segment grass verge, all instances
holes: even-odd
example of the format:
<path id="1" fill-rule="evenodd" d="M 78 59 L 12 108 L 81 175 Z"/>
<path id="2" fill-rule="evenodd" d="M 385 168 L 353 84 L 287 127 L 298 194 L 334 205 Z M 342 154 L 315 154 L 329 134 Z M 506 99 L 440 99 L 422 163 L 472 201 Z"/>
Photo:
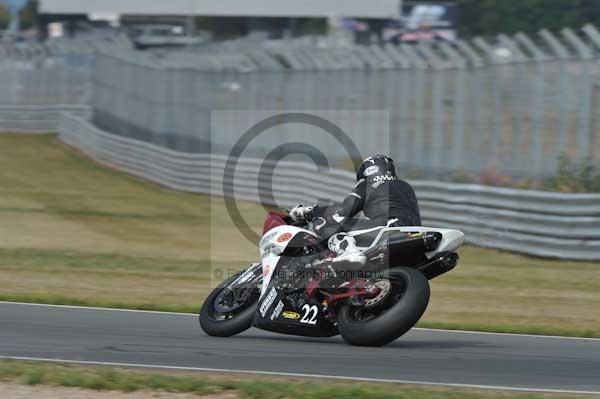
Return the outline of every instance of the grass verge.
<path id="1" fill-rule="evenodd" d="M 148 391 L 163 391 L 175 393 L 192 393 L 199 396 L 231 393 L 237 397 L 270 399 L 283 398 L 292 399 L 323 398 L 334 399 L 338 398 L 373 399 L 438 399 L 490 399 L 494 398 L 517 399 L 534 399 L 552 397 L 559 398 L 582 397 L 578 395 L 557 395 L 529 393 L 513 393 L 454 388 L 428 387 L 383 383 L 351 383 L 325 380 L 309 381 L 287 378 L 243 377 L 221 377 L 184 373 L 153 372 L 107 367 L 98 367 L 40 363 L 6 360 L 0 362 L 0 381 L 32 385 L 44 385 L 83 388 L 90 390 L 132 392 L 141 390 Z"/>

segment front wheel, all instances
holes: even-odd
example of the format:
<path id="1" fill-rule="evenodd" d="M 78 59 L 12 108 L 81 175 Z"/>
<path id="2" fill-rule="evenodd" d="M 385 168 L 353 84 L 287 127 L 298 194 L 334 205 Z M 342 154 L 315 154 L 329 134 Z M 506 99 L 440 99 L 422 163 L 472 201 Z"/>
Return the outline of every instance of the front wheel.
<path id="1" fill-rule="evenodd" d="M 338 329 L 345 341 L 353 345 L 362 346 L 381 346 L 393 341 L 411 329 L 418 321 L 426 310 L 430 296 L 430 289 L 428 280 L 421 272 L 415 269 L 404 267 L 399 267 L 389 270 L 389 281 L 391 285 L 391 291 L 384 302 L 374 307 L 356 307 L 349 304 L 343 305 L 338 313 Z"/>
<path id="2" fill-rule="evenodd" d="M 242 284 L 235 284 L 239 277 L 233 277 L 226 280 L 217 287 L 212 292 L 206 299 L 201 309 L 199 316 L 200 325 L 203 331 L 210 336 L 225 337 L 229 337 L 240 333 L 251 327 L 257 307 L 259 295 L 259 291 L 257 284 L 256 277 L 250 279 L 250 281 Z M 252 273 L 252 269 L 256 268 L 254 273 L 261 277 L 259 264 L 253 268 L 249 269 L 246 273 Z"/>

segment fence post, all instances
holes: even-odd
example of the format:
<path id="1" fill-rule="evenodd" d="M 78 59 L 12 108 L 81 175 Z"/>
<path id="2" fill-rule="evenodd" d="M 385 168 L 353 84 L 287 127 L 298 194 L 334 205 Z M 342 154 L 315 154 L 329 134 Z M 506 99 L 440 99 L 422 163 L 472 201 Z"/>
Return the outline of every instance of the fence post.
<path id="1" fill-rule="evenodd" d="M 523 51 L 518 46 L 513 39 L 504 34 L 500 34 L 498 37 L 498 42 L 502 45 L 509 49 L 511 53 L 511 57 L 513 62 L 526 62 L 530 60 Z"/>
<path id="2" fill-rule="evenodd" d="M 600 49 L 600 32 L 596 29 L 594 25 L 588 24 L 581 29 L 595 45 Z"/>
<path id="3" fill-rule="evenodd" d="M 501 57 L 495 52 L 493 47 L 483 39 L 479 37 L 473 40 L 473 43 L 483 51 L 488 57 L 491 63 L 490 69 L 494 76 L 489 80 L 491 93 L 489 93 L 490 103 L 491 107 L 487 108 L 490 127 L 491 138 L 488 149 L 487 154 L 484 155 L 483 159 L 486 163 L 483 167 L 492 166 L 500 159 L 498 155 L 498 148 L 499 138 L 501 131 L 501 125 L 500 113 L 502 92 L 501 94 L 502 85 L 500 84 L 499 73 L 503 64 L 507 64 L 509 61 Z"/>
<path id="4" fill-rule="evenodd" d="M 471 65 L 469 83 L 469 96 L 471 100 L 469 115 L 472 115 L 472 126 L 470 123 L 470 138 L 469 143 L 472 150 L 475 149 L 475 152 L 471 151 L 471 159 L 477 159 L 476 162 L 471 161 L 472 166 L 471 171 L 478 171 L 483 167 L 482 144 L 481 136 L 483 128 L 482 105 L 483 70 L 485 63 L 481 57 L 469 43 L 463 40 L 458 40 L 456 44 L 458 48 L 467 58 Z"/>
<path id="5" fill-rule="evenodd" d="M 533 57 L 537 71 L 535 75 L 534 90 L 534 99 L 532 105 L 534 112 L 532 119 L 533 123 L 533 140 L 531 150 L 534 168 L 538 175 L 542 175 L 544 170 L 544 142 L 543 138 L 545 134 L 544 128 L 545 116 L 544 104 L 545 96 L 545 76 L 546 72 L 545 63 L 548 59 L 546 55 L 541 49 L 537 47 L 529 37 L 522 33 L 518 33 L 515 37 L 516 41 L 522 44 L 529 52 Z"/>
<path id="6" fill-rule="evenodd" d="M 396 64 L 397 69 L 393 71 L 394 78 L 398 75 L 398 82 L 394 79 L 392 103 L 396 112 L 390 113 L 390 122 L 396 122 L 398 127 L 390 126 L 390 130 L 396 128 L 396 133 L 392 130 L 390 132 L 390 138 L 398 137 L 393 143 L 399 147 L 394 151 L 394 155 L 398 154 L 398 164 L 405 164 L 410 158 L 411 149 L 409 145 L 410 142 L 411 132 L 409 121 L 409 98 L 413 95 L 410 92 L 411 79 L 410 62 L 404 54 L 400 51 L 398 47 L 388 43 L 384 47 L 388 55 Z"/>
<path id="7" fill-rule="evenodd" d="M 444 136 L 442 128 L 444 116 L 445 84 L 445 79 L 444 72 L 445 68 L 444 63 L 441 58 L 437 55 L 429 45 L 425 43 L 420 43 L 418 47 L 420 51 L 425 57 L 432 69 L 433 79 L 433 85 L 432 110 L 433 120 L 430 151 L 431 157 L 431 164 L 436 174 L 442 172 L 445 155 Z"/>
<path id="8" fill-rule="evenodd" d="M 452 159 L 450 165 L 452 170 L 457 171 L 464 165 L 463 161 L 464 153 L 465 119 L 465 101 L 466 103 L 465 89 L 466 81 L 465 76 L 467 65 L 466 60 L 453 48 L 446 43 L 442 43 L 439 47 L 442 52 L 452 62 L 456 72 L 456 78 L 454 81 L 454 99 L 453 103 L 454 107 L 452 147 Z"/>
<path id="9" fill-rule="evenodd" d="M 570 29 L 566 28 L 561 31 L 562 36 L 574 47 L 583 64 L 583 72 L 579 78 L 579 97 L 581 101 L 578 127 L 577 144 L 577 155 L 575 159 L 582 160 L 586 158 L 590 155 L 591 141 L 590 128 L 591 130 L 591 103 L 592 87 L 593 83 L 590 72 L 590 61 L 593 57 L 593 51 Z"/>
<path id="10" fill-rule="evenodd" d="M 424 129 L 425 88 L 425 82 L 424 75 L 427 68 L 427 63 L 415 50 L 411 45 L 402 44 L 400 47 L 402 51 L 408 58 L 415 69 L 415 75 L 413 81 L 413 90 L 412 90 L 414 101 L 413 106 L 414 106 L 412 114 L 414 119 L 414 128 L 412 148 L 412 157 L 411 161 L 413 165 L 422 165 L 423 156 L 425 152 Z"/>
<path id="11" fill-rule="evenodd" d="M 556 97 L 559 113 L 558 111 L 557 141 L 555 146 L 554 157 L 556 161 L 560 155 L 567 150 L 567 134 L 569 115 L 569 111 L 568 106 L 570 102 L 570 80 L 568 70 L 568 59 L 572 56 L 567 49 L 552 33 L 545 29 L 538 33 L 559 60 L 560 64 L 559 71 L 559 75 L 558 92 Z"/>
<path id="12" fill-rule="evenodd" d="M 595 76 L 595 80 L 592 84 L 592 122 L 591 120 L 592 141 L 594 146 L 591 150 L 591 155 L 596 161 L 600 160 L 600 78 Z M 600 32 L 592 24 L 587 24 L 582 29 L 592 43 L 596 46 L 597 50 L 600 50 Z"/>

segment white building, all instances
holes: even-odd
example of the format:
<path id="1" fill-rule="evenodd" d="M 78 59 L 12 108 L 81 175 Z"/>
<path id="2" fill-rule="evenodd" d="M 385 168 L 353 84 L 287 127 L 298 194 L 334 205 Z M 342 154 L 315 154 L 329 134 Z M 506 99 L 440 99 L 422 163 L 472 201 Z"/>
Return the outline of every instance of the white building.
<path id="1" fill-rule="evenodd" d="M 162 16 L 208 16 L 221 17 L 225 16 L 246 17 L 338 17 L 361 18 L 379 18 L 383 19 L 399 17 L 402 0 L 39 0 L 39 11 L 43 14 L 57 14 L 61 15 L 76 14 L 104 14 Z"/>
<path id="2" fill-rule="evenodd" d="M 213 21 L 211 30 L 215 33 L 225 30 L 232 34 L 244 35 L 255 30 L 265 30 L 276 36 L 284 31 L 293 34 L 297 29 L 296 21 L 303 18 L 320 18 L 328 20 L 330 34 L 346 32 L 349 28 L 343 21 L 361 18 L 385 20 L 398 18 L 401 14 L 402 0 L 38 0 L 40 14 L 44 25 L 55 21 L 64 22 L 75 22 L 83 19 L 108 21 L 117 26 L 121 20 L 124 24 L 139 23 L 173 23 L 186 26 L 187 33 L 193 35 L 196 31 L 196 17 L 203 17 Z M 283 19 L 278 28 L 271 21 L 275 18 Z M 236 22 L 221 19 L 224 17 L 237 17 Z"/>

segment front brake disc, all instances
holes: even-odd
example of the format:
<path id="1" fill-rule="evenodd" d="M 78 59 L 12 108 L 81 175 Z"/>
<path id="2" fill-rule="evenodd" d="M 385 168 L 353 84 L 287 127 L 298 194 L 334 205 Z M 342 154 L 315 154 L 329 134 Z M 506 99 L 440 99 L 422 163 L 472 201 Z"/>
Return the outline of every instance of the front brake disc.
<path id="1" fill-rule="evenodd" d="M 374 297 L 365 301 L 364 308 L 371 308 L 376 306 L 388 297 L 392 290 L 391 291 L 392 286 L 389 280 L 379 280 L 374 283 L 375 287 L 376 285 L 381 291 Z"/>

